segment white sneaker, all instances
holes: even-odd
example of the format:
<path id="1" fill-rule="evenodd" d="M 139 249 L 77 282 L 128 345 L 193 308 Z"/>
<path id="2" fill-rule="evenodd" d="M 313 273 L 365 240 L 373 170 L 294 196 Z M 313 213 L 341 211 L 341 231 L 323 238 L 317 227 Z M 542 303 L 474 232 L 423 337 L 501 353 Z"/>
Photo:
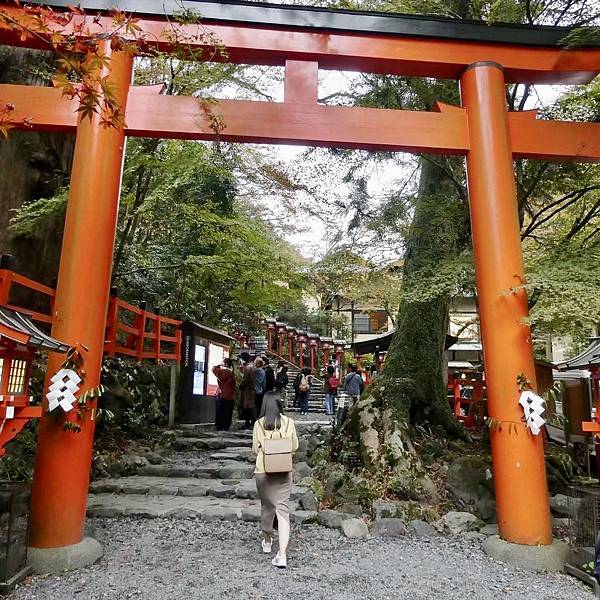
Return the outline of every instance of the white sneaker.
<path id="1" fill-rule="evenodd" d="M 287 566 L 287 560 L 286 556 L 282 556 L 278 552 L 275 557 L 272 560 L 272 564 L 275 566 L 279 568 L 286 568 Z"/>
<path id="2" fill-rule="evenodd" d="M 261 544 L 263 552 L 263 553 L 268 554 L 270 554 L 272 550 L 272 540 L 268 543 L 264 538 L 261 540 Z"/>

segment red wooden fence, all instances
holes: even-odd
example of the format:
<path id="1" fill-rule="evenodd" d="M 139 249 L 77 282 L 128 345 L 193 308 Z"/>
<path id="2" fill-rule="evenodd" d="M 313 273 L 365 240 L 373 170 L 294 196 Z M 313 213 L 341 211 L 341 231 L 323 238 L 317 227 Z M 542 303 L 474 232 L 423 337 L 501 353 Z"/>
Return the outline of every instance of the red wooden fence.
<path id="1" fill-rule="evenodd" d="M 112 295 L 109 303 L 105 344 L 105 355 L 110 356 L 120 355 L 132 357 L 139 361 L 146 359 L 179 361 L 181 346 L 181 321 L 139 308 Z M 0 304 L 17 311 L 40 323 L 52 324 L 53 306 L 55 294 L 54 289 L 7 269 L 0 269 Z M 29 306 L 24 306 L 18 295 L 23 293 L 26 289 Z"/>

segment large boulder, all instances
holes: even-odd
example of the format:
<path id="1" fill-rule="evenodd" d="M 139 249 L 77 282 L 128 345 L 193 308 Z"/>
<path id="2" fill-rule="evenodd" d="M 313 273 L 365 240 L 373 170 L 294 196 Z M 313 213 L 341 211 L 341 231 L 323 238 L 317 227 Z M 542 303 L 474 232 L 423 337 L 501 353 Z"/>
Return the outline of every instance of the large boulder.
<path id="1" fill-rule="evenodd" d="M 307 511 L 317 511 L 319 507 L 319 502 L 316 496 L 313 492 L 309 490 L 302 494 L 299 498 L 299 503 L 302 508 Z"/>
<path id="2" fill-rule="evenodd" d="M 371 531 L 373 535 L 384 537 L 397 537 L 405 535 L 407 532 L 407 528 L 404 522 L 396 518 L 382 518 L 374 523 Z"/>
<path id="3" fill-rule="evenodd" d="M 383 518 L 392 518 L 396 517 L 397 511 L 397 507 L 396 503 L 379 499 L 372 502 L 372 507 L 373 519 L 376 521 Z"/>
<path id="4" fill-rule="evenodd" d="M 351 517 L 349 515 L 332 510 L 324 510 L 319 512 L 317 517 L 318 523 L 326 527 L 334 529 L 341 529 L 342 523 Z"/>
<path id="5" fill-rule="evenodd" d="M 325 499 L 331 500 L 335 498 L 337 490 L 340 488 L 347 476 L 347 474 L 343 468 L 337 468 L 333 467 L 330 471 L 325 482 L 324 487 L 324 495 Z"/>
<path id="6" fill-rule="evenodd" d="M 343 513 L 357 516 L 361 516 L 363 513 L 363 509 L 361 505 L 355 504 L 344 503 L 336 507 L 338 511 Z"/>
<path id="7" fill-rule="evenodd" d="M 563 494 L 557 494 L 554 496 L 550 497 L 549 502 L 551 511 L 555 516 L 564 517 L 575 516 L 579 507 L 581 500 L 578 498 L 570 498 Z"/>
<path id="8" fill-rule="evenodd" d="M 443 516 L 438 523 L 442 528 L 447 530 L 452 534 L 456 535 L 468 532 L 477 530 L 484 525 L 479 518 L 471 513 L 465 512 L 451 511 Z"/>
<path id="9" fill-rule="evenodd" d="M 464 456 L 455 460 L 449 465 L 445 487 L 450 492 L 459 500 L 466 505 L 474 507 L 486 521 L 494 520 L 496 513 L 491 467 L 485 460 L 476 456 Z"/>
<path id="10" fill-rule="evenodd" d="M 467 504 L 473 504 L 483 495 L 490 491 L 491 487 L 490 483 L 492 478 L 490 467 L 485 461 L 478 457 L 474 456 L 464 456 L 455 460 L 449 465 L 445 487 L 449 491 L 458 499 Z"/>
<path id="11" fill-rule="evenodd" d="M 293 468 L 294 474 L 297 480 L 301 480 L 305 478 L 309 478 L 312 477 L 312 468 L 305 462 L 300 462 L 295 464 Z"/>
<path id="12" fill-rule="evenodd" d="M 341 484 L 336 490 L 333 498 L 336 505 L 345 504 L 352 504 L 356 505 L 369 506 L 375 493 L 373 487 L 367 479 L 357 475 L 346 475 L 343 479 Z"/>
<path id="13" fill-rule="evenodd" d="M 366 524 L 362 519 L 354 518 L 348 518 L 350 519 L 343 520 L 341 524 L 342 531 L 345 536 L 349 538 L 359 538 L 359 539 L 368 537 L 369 532 L 368 528 Z"/>
<path id="14" fill-rule="evenodd" d="M 428 502 L 432 504 L 438 504 L 440 500 L 439 494 L 436 486 L 432 479 L 427 476 L 422 476 L 417 482 L 419 499 Z"/>
<path id="15" fill-rule="evenodd" d="M 411 520 L 408 525 L 408 532 L 416 537 L 423 538 L 431 538 L 435 536 L 436 532 L 432 526 L 428 523 L 424 521 L 420 520 Z"/>

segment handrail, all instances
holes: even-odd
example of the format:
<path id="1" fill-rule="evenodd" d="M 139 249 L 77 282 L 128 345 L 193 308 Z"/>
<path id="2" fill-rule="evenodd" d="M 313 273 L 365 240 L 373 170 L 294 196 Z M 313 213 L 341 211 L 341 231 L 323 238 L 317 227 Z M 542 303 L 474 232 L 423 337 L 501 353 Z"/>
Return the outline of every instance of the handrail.
<path id="1" fill-rule="evenodd" d="M 266 354 L 278 359 L 279 360 L 283 361 L 285 363 L 289 366 L 293 367 L 296 369 L 301 370 L 299 366 L 291 362 L 290 361 L 271 350 L 266 350 Z M 311 374 L 312 378 L 323 385 L 324 385 L 324 381 L 314 375 Z"/>
<path id="2" fill-rule="evenodd" d="M 104 352 L 109 357 L 120 355 L 133 357 L 140 361 L 144 359 L 179 361 L 181 352 L 181 321 L 155 313 L 133 305 L 115 296 L 111 296 L 107 314 L 107 325 Z M 52 288 L 8 269 L 0 269 L 0 304 L 26 315 L 32 320 L 52 325 L 56 291 Z M 43 296 L 48 306 L 48 312 L 42 312 L 10 302 L 12 290 L 16 284 L 30 291 Z M 126 320 L 126 314 L 134 315 L 133 319 Z"/>

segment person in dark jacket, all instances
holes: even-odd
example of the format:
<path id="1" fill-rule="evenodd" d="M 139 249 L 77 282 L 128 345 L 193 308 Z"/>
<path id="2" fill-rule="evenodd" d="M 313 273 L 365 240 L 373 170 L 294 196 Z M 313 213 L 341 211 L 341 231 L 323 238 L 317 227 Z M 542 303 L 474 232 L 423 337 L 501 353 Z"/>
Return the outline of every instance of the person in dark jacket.
<path id="1" fill-rule="evenodd" d="M 225 358 L 222 365 L 213 367 L 212 371 L 218 381 L 219 389 L 217 394 L 215 424 L 216 429 L 220 431 L 228 431 L 231 426 L 235 395 L 236 383 L 234 372 L 233 361 L 229 358 Z"/>
<path id="2" fill-rule="evenodd" d="M 262 409 L 262 404 L 266 390 L 266 374 L 263 368 L 264 362 L 259 356 L 254 360 L 253 364 L 255 368 L 255 408 L 254 408 L 256 420 L 261 413 Z"/>
<path id="3" fill-rule="evenodd" d="M 284 362 L 280 360 L 277 367 L 275 379 L 275 390 L 280 393 L 287 388 L 289 381 L 288 375 L 288 371 L 287 367 Z"/>
<path id="4" fill-rule="evenodd" d="M 299 389 L 300 383 L 302 376 L 302 372 L 298 372 L 296 376 L 293 381 L 294 396 L 293 405 L 294 408 L 297 408 L 299 403 L 299 393 L 300 395 Z"/>
<path id="5" fill-rule="evenodd" d="M 349 396 L 354 398 L 358 398 L 362 394 L 364 387 L 364 382 L 361 375 L 358 371 L 357 365 L 353 364 L 349 367 L 350 371 L 346 376 L 344 382 L 344 389 Z"/>
<path id="6" fill-rule="evenodd" d="M 312 372 L 310 368 L 303 368 L 300 375 L 300 381 L 298 387 L 298 402 L 301 414 L 308 415 L 308 407 L 311 387 L 312 385 Z"/>
<path id="7" fill-rule="evenodd" d="M 263 357 L 262 360 L 264 364 L 263 369 L 265 373 L 265 393 L 271 392 L 275 390 L 275 373 L 267 358 Z"/>
<path id="8" fill-rule="evenodd" d="M 242 380 L 240 384 L 242 407 L 242 418 L 245 420 L 244 429 L 252 429 L 255 419 L 255 401 L 256 369 L 252 363 L 250 355 L 245 351 L 240 354 L 240 369 L 243 374 Z"/>

